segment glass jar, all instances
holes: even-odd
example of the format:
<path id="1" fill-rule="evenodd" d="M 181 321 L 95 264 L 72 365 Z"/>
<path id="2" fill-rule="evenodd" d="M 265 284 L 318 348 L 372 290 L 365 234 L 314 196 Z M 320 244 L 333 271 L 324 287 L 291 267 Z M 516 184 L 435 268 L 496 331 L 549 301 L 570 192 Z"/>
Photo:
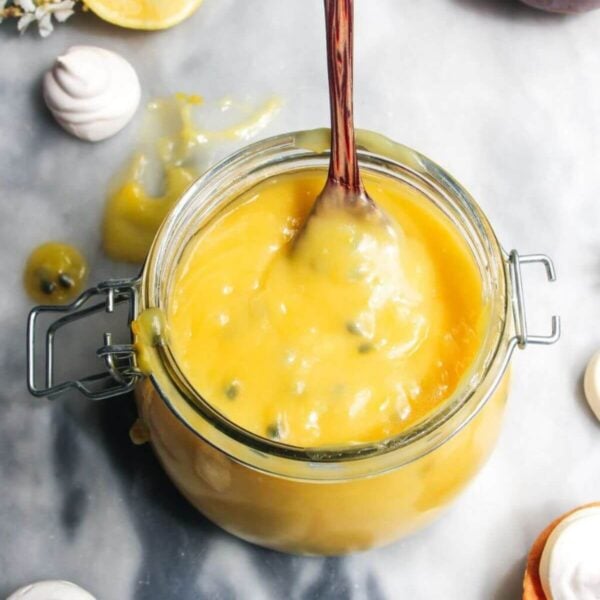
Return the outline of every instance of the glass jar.
<path id="1" fill-rule="evenodd" d="M 474 363 L 453 395 L 428 418 L 395 437 L 375 443 L 338 447 L 300 448 L 263 438 L 237 426 L 209 404 L 187 381 L 170 350 L 165 318 L 174 272 L 188 242 L 243 192 L 265 179 L 282 173 L 328 168 L 328 130 L 284 134 L 248 146 L 214 166 L 187 190 L 160 228 L 138 279 L 103 282 L 66 307 L 36 307 L 30 314 L 28 330 L 28 384 L 33 395 L 48 396 L 75 387 L 94 399 L 134 390 L 141 424 L 166 472 L 188 500 L 207 517 L 236 536 L 267 547 L 294 553 L 341 554 L 384 544 L 408 534 L 432 520 L 465 487 L 486 460 L 496 441 L 509 388 L 509 362 L 514 349 L 531 343 L 550 344 L 559 340 L 559 317 L 553 317 L 551 333 L 542 337 L 528 334 L 521 276 L 522 263 L 542 263 L 550 280 L 555 279 L 551 260 L 543 255 L 520 256 L 516 251 L 505 254 L 484 214 L 469 195 L 449 174 L 421 154 L 368 131 L 356 132 L 361 171 L 392 178 L 419 191 L 451 220 L 470 248 L 478 266 L 490 314 L 489 325 Z M 97 353 L 105 362 L 107 371 L 74 381 L 54 382 L 54 337 L 62 327 L 97 310 L 112 312 L 118 303 L 128 303 L 133 343 L 115 345 L 109 332 Z M 49 312 L 58 316 L 46 334 L 45 385 L 38 384 L 36 340 L 39 315 Z"/>

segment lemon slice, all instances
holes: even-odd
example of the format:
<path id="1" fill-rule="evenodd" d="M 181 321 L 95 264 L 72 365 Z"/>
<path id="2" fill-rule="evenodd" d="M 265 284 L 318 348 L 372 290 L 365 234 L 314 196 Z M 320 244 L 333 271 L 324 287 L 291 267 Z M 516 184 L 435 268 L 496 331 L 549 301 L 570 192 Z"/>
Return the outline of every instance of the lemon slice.
<path id="1" fill-rule="evenodd" d="M 119 26 L 132 29 L 153 30 L 166 29 L 179 23 L 191 15 L 197 8 L 203 0 L 84 0 L 85 5 L 97 15 L 104 20 Z"/>

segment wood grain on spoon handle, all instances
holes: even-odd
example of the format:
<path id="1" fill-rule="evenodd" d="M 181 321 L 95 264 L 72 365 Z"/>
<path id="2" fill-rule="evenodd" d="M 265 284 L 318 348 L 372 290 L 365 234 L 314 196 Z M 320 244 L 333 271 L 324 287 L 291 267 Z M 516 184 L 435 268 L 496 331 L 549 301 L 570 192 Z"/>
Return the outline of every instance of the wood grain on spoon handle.
<path id="1" fill-rule="evenodd" d="M 360 197 L 364 192 L 360 177 L 356 152 L 353 121 L 353 0 L 324 0 L 327 34 L 327 49 L 330 92 L 331 127 L 331 159 L 329 171 L 329 179 L 331 183 L 340 185 Z"/>

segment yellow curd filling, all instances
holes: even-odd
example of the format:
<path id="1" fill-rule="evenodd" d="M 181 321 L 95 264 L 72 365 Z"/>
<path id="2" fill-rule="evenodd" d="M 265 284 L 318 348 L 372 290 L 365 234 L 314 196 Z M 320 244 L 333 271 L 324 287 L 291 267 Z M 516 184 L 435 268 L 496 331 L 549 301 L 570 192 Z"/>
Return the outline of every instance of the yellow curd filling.
<path id="1" fill-rule="evenodd" d="M 363 175 L 368 193 L 390 218 L 397 232 L 394 245 L 382 243 L 382 225 L 340 209 L 312 218 L 307 228 L 297 237 L 325 181 L 324 171 L 289 173 L 266 180 L 242 195 L 190 241 L 175 273 L 167 311 L 170 345 L 183 373 L 206 400 L 236 424 L 259 435 L 297 446 L 321 446 L 378 441 L 397 434 L 424 418 L 450 397 L 470 368 L 482 343 L 488 315 L 480 274 L 472 253 L 451 221 L 425 197 L 405 184 L 372 174 Z"/>

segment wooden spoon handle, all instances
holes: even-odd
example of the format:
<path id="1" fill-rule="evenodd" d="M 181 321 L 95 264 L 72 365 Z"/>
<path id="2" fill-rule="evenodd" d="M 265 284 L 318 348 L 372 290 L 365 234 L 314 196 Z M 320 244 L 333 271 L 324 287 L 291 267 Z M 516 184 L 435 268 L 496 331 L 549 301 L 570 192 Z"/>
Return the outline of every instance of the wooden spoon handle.
<path id="1" fill-rule="evenodd" d="M 331 158 L 329 172 L 329 182 L 343 186 L 357 195 L 362 195 L 364 192 L 359 173 L 355 143 L 353 119 L 353 0 L 324 0 L 326 23 L 326 36 L 330 92 L 331 130 Z"/>

